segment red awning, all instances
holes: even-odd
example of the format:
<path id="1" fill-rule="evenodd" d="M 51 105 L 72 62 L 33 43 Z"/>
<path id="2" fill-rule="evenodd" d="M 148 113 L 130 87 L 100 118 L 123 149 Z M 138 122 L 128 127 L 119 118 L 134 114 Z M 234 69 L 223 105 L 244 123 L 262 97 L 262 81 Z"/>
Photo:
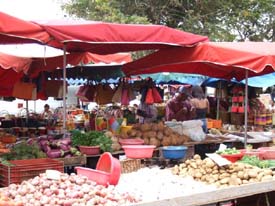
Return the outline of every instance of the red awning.
<path id="1" fill-rule="evenodd" d="M 0 11 L 0 44 L 5 44 L 26 43 L 45 43 L 49 41 L 50 37 L 48 33 L 40 26 L 34 23 L 22 20 L 4 13 Z"/>
<path id="2" fill-rule="evenodd" d="M 123 68 L 123 72 L 127 75 L 147 74 L 161 72 L 175 72 L 201 74 L 212 77 L 230 79 L 234 77 L 238 80 L 245 79 L 245 69 L 249 70 L 249 77 L 260 75 L 272 72 L 274 72 L 275 64 L 275 43 L 267 42 L 221 42 L 217 43 L 211 42 L 199 43 L 196 47 L 188 48 L 170 48 L 161 50 L 143 58 L 124 65 Z"/>
<path id="3" fill-rule="evenodd" d="M 11 55 L 0 52 L 0 96 L 12 96 L 12 89 L 16 81 L 18 81 L 24 74 L 28 74 L 31 77 L 35 77 L 42 71 L 53 71 L 58 67 L 63 68 L 63 56 L 50 57 L 46 58 L 25 58 Z M 108 64 L 113 62 L 118 63 L 126 63 L 132 60 L 130 53 L 121 53 L 109 55 L 97 55 L 86 52 L 82 53 L 75 53 L 67 54 L 67 64 L 76 65 L 80 63 L 86 64 L 91 62 L 96 63 L 102 62 Z"/>
<path id="4" fill-rule="evenodd" d="M 66 47 L 67 51 L 87 51 L 99 54 L 108 54 L 120 52 L 125 52 L 143 50 L 151 50 L 170 47 L 171 46 L 192 46 L 203 41 L 208 41 L 208 37 L 197 35 L 168 27 L 159 25 L 120 24 L 90 21 L 51 21 L 49 22 L 36 22 L 40 25 L 43 26 L 48 33 L 55 39 L 49 45 L 59 48 L 63 48 L 63 43 L 66 43 Z"/>

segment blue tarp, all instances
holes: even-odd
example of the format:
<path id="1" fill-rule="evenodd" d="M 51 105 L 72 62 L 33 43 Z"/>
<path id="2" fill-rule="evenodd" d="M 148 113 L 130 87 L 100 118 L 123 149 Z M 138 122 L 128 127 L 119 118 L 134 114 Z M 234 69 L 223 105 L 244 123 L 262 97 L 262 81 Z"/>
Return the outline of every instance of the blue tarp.
<path id="1" fill-rule="evenodd" d="M 200 85 L 208 78 L 207 76 L 192 74 L 175 73 L 163 72 L 161 73 L 148 74 L 138 75 L 143 79 L 149 77 L 150 77 L 158 84 L 185 84 L 196 85 Z M 135 77 L 137 77 L 136 75 Z"/>
<path id="2" fill-rule="evenodd" d="M 275 85 L 275 73 L 271 73 L 265 75 L 248 78 L 248 86 L 255 87 L 260 87 L 258 88 L 266 87 L 270 87 L 274 85 Z M 234 79 L 230 81 L 224 79 L 212 78 L 207 78 L 202 84 L 202 86 L 212 87 L 217 88 L 219 84 L 220 81 L 222 86 L 230 84 L 245 84 L 245 80 L 243 80 L 240 82 L 239 82 Z"/>

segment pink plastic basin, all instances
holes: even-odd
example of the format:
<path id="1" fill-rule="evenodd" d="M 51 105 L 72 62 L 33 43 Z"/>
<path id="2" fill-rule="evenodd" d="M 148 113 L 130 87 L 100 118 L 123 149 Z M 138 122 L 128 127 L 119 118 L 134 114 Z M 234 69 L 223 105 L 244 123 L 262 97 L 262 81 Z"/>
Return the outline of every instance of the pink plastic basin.
<path id="1" fill-rule="evenodd" d="M 263 158 L 264 159 L 275 159 L 275 148 L 273 147 L 261 147 L 257 149 L 260 151 L 264 151 Z"/>
<path id="2" fill-rule="evenodd" d="M 144 144 L 144 140 L 142 139 L 139 138 L 135 139 L 120 139 L 119 142 L 121 145 L 143 145 Z"/>
<path id="3" fill-rule="evenodd" d="M 126 145 L 121 147 L 124 149 L 126 157 L 129 158 L 152 158 L 154 149 L 157 147 L 153 145 Z"/>
<path id="4" fill-rule="evenodd" d="M 97 183 L 98 184 L 106 186 L 109 184 L 110 178 L 110 174 L 106 172 L 83 167 L 75 167 L 75 169 L 77 173 L 77 175 L 82 175 L 88 177 L 88 179 Z"/>
<path id="5" fill-rule="evenodd" d="M 99 159 L 96 166 L 96 169 L 110 174 L 109 184 L 113 185 L 117 185 L 117 184 L 119 181 L 121 173 L 121 168 L 120 161 L 112 156 L 111 154 L 112 153 L 106 152 L 102 154 Z"/>

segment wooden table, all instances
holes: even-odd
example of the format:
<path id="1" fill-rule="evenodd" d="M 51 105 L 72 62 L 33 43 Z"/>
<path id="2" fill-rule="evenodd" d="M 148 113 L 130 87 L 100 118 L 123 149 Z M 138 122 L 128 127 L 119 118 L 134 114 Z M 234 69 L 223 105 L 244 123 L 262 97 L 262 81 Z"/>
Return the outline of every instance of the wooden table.
<path id="1" fill-rule="evenodd" d="M 275 180 L 270 181 L 257 183 L 254 183 L 238 186 L 222 189 L 218 189 L 215 191 L 194 194 L 192 195 L 179 197 L 151 202 L 150 202 L 135 204 L 137 206 L 200 206 L 210 204 L 217 203 L 234 199 L 251 196 L 253 195 L 265 193 L 273 191 L 275 191 Z M 274 205 L 274 202 L 273 204 L 271 203 L 270 205 Z"/>

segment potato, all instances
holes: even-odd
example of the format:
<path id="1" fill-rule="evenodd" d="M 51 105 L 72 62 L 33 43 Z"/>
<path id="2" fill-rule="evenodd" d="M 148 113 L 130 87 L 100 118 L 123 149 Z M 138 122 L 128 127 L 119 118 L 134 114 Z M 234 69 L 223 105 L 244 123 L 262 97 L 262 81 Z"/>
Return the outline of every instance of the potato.
<path id="1" fill-rule="evenodd" d="M 237 174 L 238 178 L 243 179 L 244 177 L 244 172 L 243 171 L 239 171 Z"/>
<path id="2" fill-rule="evenodd" d="M 149 145 L 150 143 L 150 139 L 148 138 L 143 138 L 144 142 L 145 145 Z"/>
<path id="3" fill-rule="evenodd" d="M 161 140 L 161 144 L 164 146 L 168 146 L 171 145 L 171 141 L 170 137 L 166 136 L 164 136 L 162 142 Z"/>
<path id="4" fill-rule="evenodd" d="M 237 177 L 230 177 L 228 181 L 228 184 L 232 186 L 240 185 L 242 183 L 241 179 L 240 179 Z"/>
<path id="5" fill-rule="evenodd" d="M 257 176 L 257 178 L 256 176 L 257 180 L 261 181 L 264 176 L 265 176 L 264 172 L 260 172 Z"/>
<path id="6" fill-rule="evenodd" d="M 193 159 L 197 160 L 201 160 L 201 156 L 197 154 L 196 153 L 193 157 Z"/>
<path id="7" fill-rule="evenodd" d="M 158 131 L 158 125 L 154 123 L 153 123 L 151 127 L 152 131 Z"/>
<path id="8" fill-rule="evenodd" d="M 222 184 L 227 184 L 229 180 L 229 179 L 230 178 L 226 177 L 220 180 L 221 185 Z"/>
<path id="9" fill-rule="evenodd" d="M 250 169 L 248 172 L 248 176 L 252 178 L 256 178 L 258 173 L 257 172 L 255 169 Z"/>
<path id="10" fill-rule="evenodd" d="M 250 183 L 246 180 L 242 180 L 242 184 L 247 184 Z"/>
<path id="11" fill-rule="evenodd" d="M 154 138 L 150 138 L 149 143 L 151 145 L 156 145 L 154 146 L 159 147 L 160 145 L 160 141 L 158 139 Z"/>
<path id="12" fill-rule="evenodd" d="M 161 120 L 158 124 L 157 122 L 158 130 L 159 131 L 163 131 L 165 127 L 163 122 Z"/>
<path id="13" fill-rule="evenodd" d="M 273 180 L 273 177 L 270 175 L 266 175 L 262 177 L 261 181 L 268 181 Z"/>
<path id="14" fill-rule="evenodd" d="M 141 138 L 142 136 L 142 132 L 140 130 L 136 130 L 136 136 L 137 138 Z"/>
<path id="15" fill-rule="evenodd" d="M 274 172 L 270 169 L 264 169 L 264 174 L 267 175 L 272 175 L 273 173 Z"/>
<path id="16" fill-rule="evenodd" d="M 190 165 L 192 167 L 196 169 L 197 168 L 198 168 L 196 163 L 195 162 L 191 162 Z"/>
<path id="17" fill-rule="evenodd" d="M 158 138 L 156 139 L 163 140 L 163 138 L 164 136 L 162 131 L 158 131 L 156 137 Z"/>
<path id="18" fill-rule="evenodd" d="M 201 172 L 196 172 L 194 176 L 196 177 L 194 178 L 201 178 L 203 176 Z"/>

